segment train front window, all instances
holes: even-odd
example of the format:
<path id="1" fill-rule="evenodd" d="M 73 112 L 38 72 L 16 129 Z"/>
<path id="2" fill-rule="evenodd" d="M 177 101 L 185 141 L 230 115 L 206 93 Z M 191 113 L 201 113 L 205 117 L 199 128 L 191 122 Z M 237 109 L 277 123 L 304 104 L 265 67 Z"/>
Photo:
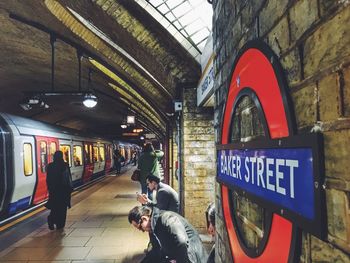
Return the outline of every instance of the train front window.
<path id="1" fill-rule="evenodd" d="M 100 146 L 99 149 L 99 158 L 100 162 L 106 161 L 105 160 L 105 151 L 104 146 Z"/>
<path id="2" fill-rule="evenodd" d="M 74 145 L 73 148 L 73 158 L 74 166 L 81 166 L 82 164 L 81 159 L 82 161 L 82 147 L 77 145 Z"/>
<path id="3" fill-rule="evenodd" d="M 24 143 L 23 148 L 23 162 L 24 174 L 25 176 L 29 176 L 33 174 L 33 162 L 32 145 L 29 143 Z"/>
<path id="4" fill-rule="evenodd" d="M 48 160 L 47 147 L 47 143 L 44 141 L 40 141 L 40 169 L 42 173 L 46 173 L 46 171 Z"/>
<path id="5" fill-rule="evenodd" d="M 63 157 L 64 161 L 68 163 L 70 168 L 71 166 L 71 147 L 68 145 L 60 145 L 60 149 L 63 153 Z"/>

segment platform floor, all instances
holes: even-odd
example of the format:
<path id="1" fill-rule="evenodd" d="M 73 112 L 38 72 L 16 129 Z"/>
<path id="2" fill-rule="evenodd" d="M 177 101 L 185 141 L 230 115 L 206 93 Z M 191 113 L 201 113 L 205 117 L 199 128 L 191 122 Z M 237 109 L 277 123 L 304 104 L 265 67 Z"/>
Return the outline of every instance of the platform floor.
<path id="1" fill-rule="evenodd" d="M 66 228 L 62 231 L 50 231 L 47 226 L 46 221 L 48 210 L 36 215 L 40 223 L 36 222 L 36 228 L 30 230 L 16 225 L 4 234 L 12 237 L 22 235 L 20 239 L 0 251 L 0 262 L 43 263 L 47 262 L 76 263 L 100 263 L 139 262 L 148 243 L 148 235 L 136 229 L 129 224 L 127 217 L 129 210 L 137 204 L 135 192 L 140 188 L 139 184 L 131 181 L 130 176 L 134 167 L 120 176 L 108 176 L 102 181 L 80 193 L 74 195 L 72 199 L 73 206 L 68 211 Z"/>

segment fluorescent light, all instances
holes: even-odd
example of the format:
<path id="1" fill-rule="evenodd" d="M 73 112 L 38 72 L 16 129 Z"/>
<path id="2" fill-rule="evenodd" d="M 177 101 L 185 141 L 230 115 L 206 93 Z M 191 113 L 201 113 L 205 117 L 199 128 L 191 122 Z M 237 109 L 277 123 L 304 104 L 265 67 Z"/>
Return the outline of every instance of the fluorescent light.
<path id="1" fill-rule="evenodd" d="M 129 115 L 128 117 L 127 115 L 127 123 L 130 124 L 135 124 L 135 116 L 133 116 Z"/>
<path id="2" fill-rule="evenodd" d="M 19 104 L 23 110 L 27 110 L 25 111 L 32 109 L 31 105 L 30 105 L 27 103 L 22 103 L 20 104 Z"/>

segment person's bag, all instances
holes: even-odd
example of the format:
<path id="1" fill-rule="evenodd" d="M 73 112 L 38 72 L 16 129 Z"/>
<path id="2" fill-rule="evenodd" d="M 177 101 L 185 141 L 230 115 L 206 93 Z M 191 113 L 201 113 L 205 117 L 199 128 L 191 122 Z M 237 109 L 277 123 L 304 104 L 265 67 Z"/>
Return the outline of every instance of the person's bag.
<path id="1" fill-rule="evenodd" d="M 66 168 L 63 173 L 63 183 L 66 189 L 72 192 L 73 188 L 72 178 L 71 177 L 71 173 L 69 167 L 66 167 Z"/>
<path id="2" fill-rule="evenodd" d="M 132 175 L 131 178 L 132 181 L 140 181 L 140 171 L 141 170 L 137 169 L 135 170 L 134 171 Z"/>

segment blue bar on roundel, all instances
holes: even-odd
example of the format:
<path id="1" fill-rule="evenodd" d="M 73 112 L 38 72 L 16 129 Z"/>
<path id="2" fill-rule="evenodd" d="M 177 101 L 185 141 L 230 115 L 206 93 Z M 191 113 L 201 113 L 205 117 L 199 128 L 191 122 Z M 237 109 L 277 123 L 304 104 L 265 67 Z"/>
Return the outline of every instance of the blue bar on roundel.
<path id="1" fill-rule="evenodd" d="M 312 220 L 315 216 L 314 197 L 314 185 L 312 148 L 286 148 L 282 149 L 257 149 L 251 150 L 247 149 L 237 150 L 217 150 L 218 174 L 218 180 L 232 187 L 236 187 L 248 193 L 273 204 L 281 208 L 286 208 L 297 214 Z"/>

